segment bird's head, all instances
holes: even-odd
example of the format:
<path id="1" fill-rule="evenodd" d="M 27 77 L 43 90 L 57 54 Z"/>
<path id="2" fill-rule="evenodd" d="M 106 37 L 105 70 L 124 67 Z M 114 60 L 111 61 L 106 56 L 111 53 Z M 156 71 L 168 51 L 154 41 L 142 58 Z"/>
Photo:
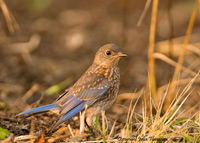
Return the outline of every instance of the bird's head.
<path id="1" fill-rule="evenodd" d="M 97 51 L 97 52 L 95 56 L 94 62 L 93 63 L 97 65 L 100 65 L 104 67 L 115 66 L 117 66 L 121 58 L 122 57 L 126 57 L 127 55 L 122 52 L 122 51 L 117 45 L 113 44 L 107 44 L 103 46 Z"/>

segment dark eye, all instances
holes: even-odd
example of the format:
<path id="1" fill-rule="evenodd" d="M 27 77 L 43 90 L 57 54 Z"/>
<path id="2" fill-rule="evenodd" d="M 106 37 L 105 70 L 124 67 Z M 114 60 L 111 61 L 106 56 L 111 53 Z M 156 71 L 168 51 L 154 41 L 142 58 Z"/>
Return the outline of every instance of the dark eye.
<path id="1" fill-rule="evenodd" d="M 111 55 L 111 52 L 110 51 L 106 51 L 106 55 Z"/>

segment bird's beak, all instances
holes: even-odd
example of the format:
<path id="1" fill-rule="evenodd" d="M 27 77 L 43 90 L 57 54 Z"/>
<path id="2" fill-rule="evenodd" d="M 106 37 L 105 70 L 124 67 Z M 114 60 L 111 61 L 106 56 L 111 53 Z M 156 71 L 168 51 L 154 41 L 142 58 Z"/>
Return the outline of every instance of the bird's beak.
<path id="1" fill-rule="evenodd" d="M 126 57 L 127 55 L 121 52 L 120 52 L 116 55 L 119 57 Z"/>

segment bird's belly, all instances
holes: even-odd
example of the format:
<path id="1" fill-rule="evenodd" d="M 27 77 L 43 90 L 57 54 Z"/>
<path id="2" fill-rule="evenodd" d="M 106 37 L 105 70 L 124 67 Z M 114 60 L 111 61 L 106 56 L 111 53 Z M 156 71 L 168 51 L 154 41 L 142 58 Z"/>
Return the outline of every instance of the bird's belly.
<path id="1" fill-rule="evenodd" d="M 117 93 L 119 92 L 114 92 L 114 94 L 110 95 L 112 94 L 106 94 L 105 96 L 98 100 L 91 106 L 87 109 L 87 114 L 92 114 L 93 116 L 97 115 L 101 113 L 101 111 L 105 111 L 106 110 L 110 107 L 111 107 L 111 106 L 115 101 L 117 97 Z M 116 91 L 118 91 L 117 89 Z"/>
<path id="2" fill-rule="evenodd" d="M 110 85 L 109 89 L 105 95 L 101 96 L 101 98 L 100 98 L 93 103 L 87 110 L 87 114 L 91 114 L 88 116 L 93 116 L 97 115 L 101 113 L 101 111 L 104 111 L 108 109 L 115 101 L 116 100 L 119 89 L 119 85 L 120 81 L 119 83 L 120 77 L 118 69 L 119 71 L 118 67 L 117 69 L 113 70 L 113 74 L 114 73 L 110 79 L 110 81 L 112 81 Z"/>

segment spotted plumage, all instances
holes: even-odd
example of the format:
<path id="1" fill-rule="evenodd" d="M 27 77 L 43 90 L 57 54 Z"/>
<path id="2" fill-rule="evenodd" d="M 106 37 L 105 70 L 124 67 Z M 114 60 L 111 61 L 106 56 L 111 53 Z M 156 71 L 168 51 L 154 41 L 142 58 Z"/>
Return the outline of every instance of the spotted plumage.
<path id="1" fill-rule="evenodd" d="M 87 124 L 91 126 L 92 122 L 92 117 L 98 114 L 102 111 L 108 109 L 114 102 L 117 96 L 119 88 L 120 78 L 120 73 L 118 65 L 120 58 L 126 56 L 119 47 L 113 44 L 107 44 L 100 48 L 97 52 L 94 59 L 93 63 L 74 85 L 69 88 L 61 95 L 51 104 L 39 107 L 25 111 L 18 115 L 32 114 L 44 112 L 51 110 L 57 111 L 61 116 L 60 120 L 50 129 L 53 129 L 69 119 L 78 113 L 82 111 L 87 107 L 87 113 L 86 111 L 87 120 L 86 118 Z"/>

